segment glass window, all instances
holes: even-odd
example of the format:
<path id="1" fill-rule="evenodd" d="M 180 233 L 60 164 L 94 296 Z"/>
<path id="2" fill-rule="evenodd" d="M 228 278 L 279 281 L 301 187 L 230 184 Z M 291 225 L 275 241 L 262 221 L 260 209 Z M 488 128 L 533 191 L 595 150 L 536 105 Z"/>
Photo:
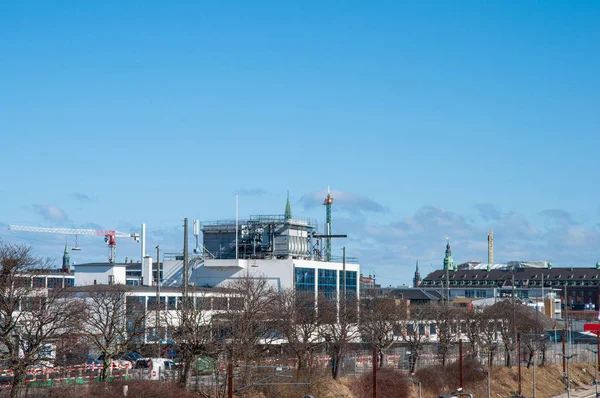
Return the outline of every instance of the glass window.
<path id="1" fill-rule="evenodd" d="M 229 300 L 229 305 L 231 310 L 243 310 L 244 306 L 244 299 L 241 297 L 230 297 Z"/>
<path id="2" fill-rule="evenodd" d="M 301 292 L 310 293 L 314 294 L 315 288 L 315 269 L 309 268 L 303 268 L 299 267 L 295 269 L 295 284 L 296 292 L 300 293 Z"/>
<path id="3" fill-rule="evenodd" d="M 437 331 L 436 330 L 436 325 L 432 323 L 431 325 L 430 323 L 430 334 L 432 335 L 436 335 Z"/>
<path id="4" fill-rule="evenodd" d="M 33 287 L 38 288 L 42 288 L 46 287 L 45 282 L 46 284 L 46 278 L 44 277 L 34 277 L 33 280 Z"/>
<path id="5" fill-rule="evenodd" d="M 222 310 L 227 310 L 227 302 L 228 298 L 226 297 L 213 297 L 213 310 L 219 310 L 224 311 Z"/>
<path id="6" fill-rule="evenodd" d="M 337 270 L 318 269 L 318 289 L 319 295 L 323 295 L 329 299 L 337 299 L 337 291 L 336 278 Z"/>
<path id="7" fill-rule="evenodd" d="M 66 278 L 65 281 L 65 287 L 73 287 L 74 285 L 74 279 L 72 278 Z"/>
<path id="8" fill-rule="evenodd" d="M 168 310 L 176 310 L 176 297 L 174 297 L 170 296 L 169 298 L 168 296 Z"/>
<path id="9" fill-rule="evenodd" d="M 52 278 L 48 278 L 48 288 L 61 288 L 62 286 L 62 278 L 50 277 Z"/>
<path id="10" fill-rule="evenodd" d="M 346 276 L 346 294 L 349 295 L 356 295 L 357 289 L 357 272 L 355 271 L 347 271 L 345 272 Z M 344 272 L 340 271 L 339 274 L 340 287 L 340 291 L 342 291 L 343 281 L 343 276 Z"/>
<path id="11" fill-rule="evenodd" d="M 209 311 L 211 310 L 211 298 L 209 297 L 197 297 L 196 300 L 196 307 L 198 310 Z"/>

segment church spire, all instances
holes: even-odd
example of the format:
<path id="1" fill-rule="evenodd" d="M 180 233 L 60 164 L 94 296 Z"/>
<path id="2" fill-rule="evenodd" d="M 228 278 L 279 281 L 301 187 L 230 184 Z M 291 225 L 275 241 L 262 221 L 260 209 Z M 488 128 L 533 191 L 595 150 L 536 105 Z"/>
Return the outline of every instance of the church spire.
<path id="1" fill-rule="evenodd" d="M 70 258 L 68 248 L 68 244 L 66 240 L 65 245 L 65 247 L 63 255 L 62 270 L 66 272 L 70 272 Z"/>
<path id="2" fill-rule="evenodd" d="M 286 220 L 292 219 L 292 214 L 290 200 L 289 193 L 289 189 L 287 192 L 287 199 L 284 216 Z"/>
<path id="3" fill-rule="evenodd" d="M 417 259 L 416 265 L 416 269 L 414 274 L 413 283 L 413 287 L 418 287 L 421 283 L 421 279 L 419 271 L 418 261 Z"/>
<path id="4" fill-rule="evenodd" d="M 450 246 L 449 239 L 447 239 L 447 243 L 446 247 L 445 256 L 443 263 L 443 269 L 446 270 L 451 271 L 455 271 L 454 264 L 452 257 L 451 247 Z"/>

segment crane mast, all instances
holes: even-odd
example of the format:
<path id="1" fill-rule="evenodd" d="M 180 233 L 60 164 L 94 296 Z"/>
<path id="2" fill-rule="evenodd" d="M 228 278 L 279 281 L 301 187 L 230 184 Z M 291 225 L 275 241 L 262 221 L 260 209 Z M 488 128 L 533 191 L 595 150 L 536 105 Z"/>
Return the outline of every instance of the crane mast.
<path id="1" fill-rule="evenodd" d="M 330 191 L 328 186 L 328 193 L 323 203 L 326 207 L 326 230 L 325 235 L 330 236 L 326 238 L 326 261 L 331 261 L 331 206 L 333 202 L 334 198 L 331 196 Z"/>
<path id="2" fill-rule="evenodd" d="M 34 227 L 29 226 L 9 225 L 8 230 L 27 232 L 47 233 L 58 234 L 77 235 L 96 236 L 103 236 L 109 248 L 109 262 L 114 263 L 116 260 L 116 237 L 125 237 L 132 238 L 138 243 L 140 239 L 140 235 L 136 233 L 125 233 L 114 230 L 92 229 L 59 228 Z"/>
<path id="3" fill-rule="evenodd" d="M 493 232 L 491 229 L 488 234 L 488 270 L 489 270 L 493 263 Z"/>

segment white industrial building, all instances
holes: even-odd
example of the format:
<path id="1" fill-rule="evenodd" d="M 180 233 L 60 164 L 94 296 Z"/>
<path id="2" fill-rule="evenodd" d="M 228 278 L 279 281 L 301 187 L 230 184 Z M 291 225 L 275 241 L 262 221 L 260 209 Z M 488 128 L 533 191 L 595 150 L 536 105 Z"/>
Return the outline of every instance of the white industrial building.
<path id="1" fill-rule="evenodd" d="M 197 246 L 189 256 L 188 284 L 199 287 L 226 287 L 231 281 L 246 277 L 266 279 L 275 290 L 290 289 L 301 292 L 338 299 L 344 290 L 349 295 L 358 297 L 360 286 L 360 268 L 357 258 L 333 256 L 331 252 L 331 238 L 341 236 L 331 235 L 330 218 L 326 228 L 327 235 L 317 233 L 316 221 L 292 218 L 289 197 L 284 215 L 257 215 L 245 220 L 228 220 L 194 224 L 194 234 L 197 238 L 202 230 L 202 247 Z M 99 263 L 79 264 L 75 266 L 75 286 L 116 283 L 134 286 L 154 286 L 157 280 L 157 264 L 152 262 L 152 257 L 144 255 L 142 263 Z M 183 254 L 166 254 L 160 264 L 160 282 L 162 286 L 181 286 L 183 279 Z M 145 251 L 145 235 L 142 229 L 142 252 Z M 333 199 L 329 197 L 325 204 L 330 206 Z"/>

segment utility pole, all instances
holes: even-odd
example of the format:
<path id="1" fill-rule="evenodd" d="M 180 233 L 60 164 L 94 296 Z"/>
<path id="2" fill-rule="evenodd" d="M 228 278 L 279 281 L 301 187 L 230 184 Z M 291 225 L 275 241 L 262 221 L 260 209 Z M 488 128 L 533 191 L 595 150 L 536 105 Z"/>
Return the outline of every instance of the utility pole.
<path id="1" fill-rule="evenodd" d="M 184 295 L 183 302 L 185 303 L 188 296 L 188 278 L 189 280 L 188 271 L 189 262 L 188 257 L 188 219 L 187 216 L 184 220 L 184 236 L 183 259 L 183 297 Z"/>
<path id="2" fill-rule="evenodd" d="M 342 262 L 343 262 L 342 291 L 344 307 L 343 309 L 345 314 L 346 308 L 346 300 L 347 302 L 346 295 L 346 249 L 347 248 L 343 247 L 343 251 Z"/>
<path id="3" fill-rule="evenodd" d="M 463 352 L 462 339 L 459 339 L 459 361 L 460 375 L 459 373 L 460 380 L 460 384 L 461 392 L 464 388 L 464 384 L 463 365 Z"/>
<path id="4" fill-rule="evenodd" d="M 373 375 L 373 398 L 377 398 L 378 397 L 377 386 L 377 364 L 378 360 L 377 355 L 377 349 L 373 347 L 373 371 L 372 369 Z"/>
<path id="5" fill-rule="evenodd" d="M 228 363 L 227 370 L 227 394 L 228 398 L 233 398 L 234 388 L 234 377 L 233 364 L 230 360 Z"/>
<path id="6" fill-rule="evenodd" d="M 563 374 L 566 374 L 566 358 L 565 339 L 565 332 L 564 328 L 561 332 L 562 348 L 562 357 L 563 359 L 562 364 L 563 370 Z"/>
<path id="7" fill-rule="evenodd" d="M 519 332 L 517 335 L 517 359 L 516 357 L 518 364 L 518 395 L 522 395 L 522 385 L 521 364 L 521 335 Z"/>
<path id="8" fill-rule="evenodd" d="M 157 274 L 156 281 L 156 308 L 155 306 L 156 318 L 155 323 L 157 350 L 157 357 L 160 357 L 161 348 L 160 345 L 160 313 L 161 309 L 160 298 L 160 285 L 161 281 L 160 274 L 160 250 L 158 244 L 156 247 Z"/>

